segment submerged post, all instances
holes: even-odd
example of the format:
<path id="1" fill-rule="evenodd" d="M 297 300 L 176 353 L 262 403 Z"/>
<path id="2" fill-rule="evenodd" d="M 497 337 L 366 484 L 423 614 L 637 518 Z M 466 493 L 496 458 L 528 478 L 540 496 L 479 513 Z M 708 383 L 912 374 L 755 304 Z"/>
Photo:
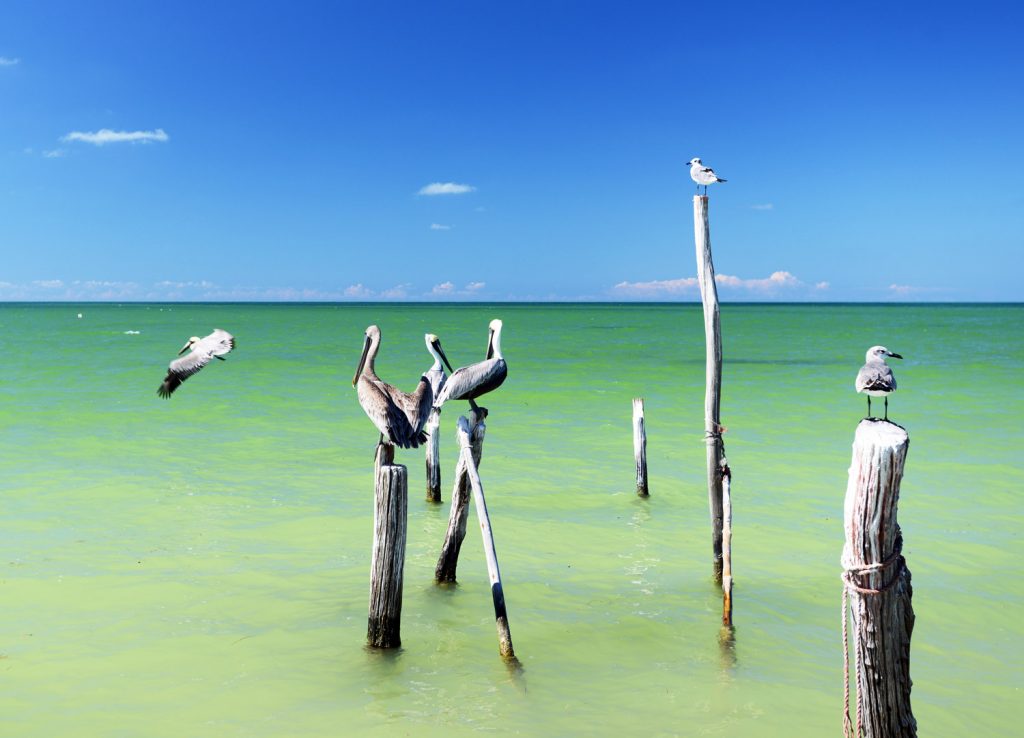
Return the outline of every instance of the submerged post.
<path id="1" fill-rule="evenodd" d="M 703 306 L 706 340 L 705 431 L 707 478 L 713 549 L 713 577 L 716 582 L 722 582 L 722 543 L 723 513 L 722 490 L 722 460 L 724 456 L 724 447 L 720 422 L 720 400 L 722 355 L 718 297 L 711 251 L 707 196 L 695 196 L 693 200 L 697 272 Z"/>
<path id="2" fill-rule="evenodd" d="M 912 606 L 911 574 L 902 555 L 902 535 L 897 520 L 897 505 L 909 438 L 904 428 L 887 421 L 864 419 L 856 431 L 844 509 L 845 543 L 842 560 L 844 570 L 843 617 L 845 699 L 844 728 L 847 736 L 870 738 L 915 738 L 917 725 L 910 704 L 911 681 L 909 672 L 910 642 L 915 618 Z M 849 644 L 847 640 L 847 599 L 853 616 L 856 695 L 856 728 L 851 725 L 849 713 Z"/>
<path id="3" fill-rule="evenodd" d="M 722 476 L 723 508 L 723 539 L 722 574 L 723 604 L 722 625 L 731 627 L 733 623 L 733 608 L 732 593 L 733 585 L 731 551 L 732 533 L 731 472 L 727 464 L 723 464 Z"/>
<path id="4" fill-rule="evenodd" d="M 426 477 L 426 501 L 441 503 L 441 481 L 439 459 L 439 412 L 438 408 L 432 408 L 426 425 L 427 439 L 425 455 Z"/>
<path id="5" fill-rule="evenodd" d="M 371 573 L 367 641 L 370 646 L 382 648 L 395 648 L 401 646 L 400 629 L 404 562 L 407 527 L 407 470 L 405 466 L 393 464 L 394 446 L 379 444 L 375 465 L 375 487 L 374 532 L 371 560 Z"/>
<path id="6" fill-rule="evenodd" d="M 633 398 L 633 441 L 636 470 L 636 490 L 638 495 L 642 497 L 649 496 L 646 453 L 646 434 L 644 414 L 644 403 L 643 398 Z"/>
<path id="7" fill-rule="evenodd" d="M 499 651 L 502 657 L 508 660 L 515 659 L 511 638 L 498 561 L 482 484 L 472 453 L 469 422 L 464 416 L 459 418 L 457 435 L 460 446 L 460 458 L 465 462 L 466 472 L 470 482 L 480 526 L 490 582 L 499 640 Z"/>
<path id="8" fill-rule="evenodd" d="M 460 549 L 465 536 L 468 516 L 470 495 L 470 483 L 465 462 L 461 453 L 456 468 L 452 494 L 450 514 L 448 527 L 435 570 L 435 581 L 451 583 L 456 581 L 456 573 Z M 477 466 L 481 463 L 482 449 L 486 428 L 484 421 L 486 409 L 481 407 L 469 413 L 469 422 L 472 452 L 471 457 Z"/>

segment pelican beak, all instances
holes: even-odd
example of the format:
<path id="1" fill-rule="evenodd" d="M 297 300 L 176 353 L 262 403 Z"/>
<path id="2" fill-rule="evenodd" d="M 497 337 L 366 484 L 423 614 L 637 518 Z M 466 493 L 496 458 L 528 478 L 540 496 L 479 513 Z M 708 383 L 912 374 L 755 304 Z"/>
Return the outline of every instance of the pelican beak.
<path id="1" fill-rule="evenodd" d="M 486 360 L 493 358 L 494 350 L 493 348 L 494 330 L 490 328 L 489 333 L 488 344 L 485 359 Z"/>
<path id="2" fill-rule="evenodd" d="M 888 356 L 892 358 L 902 359 L 904 358 L 900 355 L 895 353 L 890 352 L 889 351 Z"/>
<path id="3" fill-rule="evenodd" d="M 450 372 L 453 372 L 454 370 L 443 349 L 439 340 L 432 341 L 432 345 Z"/>
<path id="4" fill-rule="evenodd" d="M 192 341 L 190 339 L 190 341 L 186 343 L 183 347 L 178 353 L 179 356 L 186 352 L 188 350 L 189 350 L 192 345 Z"/>
<path id="5" fill-rule="evenodd" d="M 364 345 L 357 369 L 352 381 L 352 385 L 356 386 L 359 378 L 363 371 L 370 345 L 370 336 L 365 336 Z"/>

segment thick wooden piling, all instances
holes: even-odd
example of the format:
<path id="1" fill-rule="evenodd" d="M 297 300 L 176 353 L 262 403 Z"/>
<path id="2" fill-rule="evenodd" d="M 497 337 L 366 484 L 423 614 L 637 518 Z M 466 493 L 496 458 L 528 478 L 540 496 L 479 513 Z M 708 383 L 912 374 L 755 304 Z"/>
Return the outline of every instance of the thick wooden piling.
<path id="1" fill-rule="evenodd" d="M 731 550 L 732 534 L 731 472 L 727 464 L 724 463 L 722 473 L 723 510 L 722 586 L 723 590 L 723 604 L 722 625 L 731 627 L 733 623 L 733 601 L 732 596 L 733 584 Z"/>
<path id="2" fill-rule="evenodd" d="M 911 681 L 909 671 L 911 636 L 915 618 L 912 606 L 911 574 L 902 555 L 902 535 L 897 520 L 897 505 L 909 438 L 904 428 L 886 421 L 865 419 L 857 426 L 844 508 L 845 545 L 843 552 L 843 636 L 845 679 L 844 727 L 846 735 L 868 738 L 914 738 L 918 732 L 910 703 Z M 856 726 L 851 724 L 849 712 L 849 658 L 847 599 L 852 613 L 856 695 Z"/>
<path id="3" fill-rule="evenodd" d="M 432 408 L 425 429 L 428 435 L 425 447 L 426 487 L 426 501 L 439 503 L 442 501 L 441 494 L 441 478 L 439 460 L 439 412 L 437 408 Z"/>
<path id="4" fill-rule="evenodd" d="M 465 462 L 466 472 L 470 482 L 482 536 L 490 583 L 499 641 L 499 652 L 503 658 L 511 660 L 515 658 L 510 632 L 506 607 L 494 540 L 484 494 L 482 482 L 479 476 L 476 463 L 472 457 L 471 432 L 469 421 L 464 416 L 459 418 L 457 435 L 460 448 L 460 457 Z"/>
<path id="5" fill-rule="evenodd" d="M 375 467 L 375 487 L 374 532 L 372 552 L 367 640 L 370 646 L 382 648 L 395 648 L 401 645 L 400 628 L 404 563 L 407 528 L 407 470 L 405 466 L 393 464 L 393 446 L 379 444 Z"/>
<path id="6" fill-rule="evenodd" d="M 723 513 L 722 490 L 722 460 L 725 454 L 720 421 L 720 404 L 722 353 L 718 296 L 711 250 L 707 196 L 695 196 L 693 200 L 697 273 L 702 299 L 705 325 L 706 349 L 705 431 L 707 479 L 712 536 L 713 556 L 713 577 L 716 582 L 722 582 L 722 543 Z"/>
<path id="7" fill-rule="evenodd" d="M 460 549 L 465 536 L 468 516 L 471 487 L 465 462 L 461 454 L 456 467 L 452 495 L 449 523 L 435 570 L 435 581 L 445 583 L 452 583 L 456 581 L 456 573 Z M 486 431 L 484 420 L 486 413 L 486 408 L 479 408 L 470 412 L 469 419 L 471 442 L 471 457 L 477 466 L 481 463 L 483 443 Z"/>
<path id="8" fill-rule="evenodd" d="M 649 497 L 646 451 L 646 434 L 644 412 L 644 398 L 633 398 L 633 441 L 636 471 L 636 490 L 638 495 L 642 497 Z"/>

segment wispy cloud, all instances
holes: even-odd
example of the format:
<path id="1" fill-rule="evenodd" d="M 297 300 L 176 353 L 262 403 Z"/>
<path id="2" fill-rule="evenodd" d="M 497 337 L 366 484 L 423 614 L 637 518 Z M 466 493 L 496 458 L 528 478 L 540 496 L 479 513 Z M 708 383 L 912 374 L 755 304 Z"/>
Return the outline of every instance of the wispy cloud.
<path id="1" fill-rule="evenodd" d="M 891 284 L 888 288 L 889 293 L 895 297 L 904 298 L 910 298 L 936 294 L 937 293 L 948 292 L 949 290 L 943 288 L 920 286 L 916 286 L 901 284 Z"/>
<path id="2" fill-rule="evenodd" d="M 64 287 L 64 282 L 59 279 L 54 279 L 52 280 L 36 280 L 32 282 L 32 286 L 44 289 L 60 289 Z"/>
<path id="3" fill-rule="evenodd" d="M 0 67 L 6 67 L 15 66 L 20 64 L 20 58 L 12 58 L 8 57 L 0 56 Z"/>
<path id="4" fill-rule="evenodd" d="M 66 156 L 66 151 L 58 148 L 59 149 L 48 150 L 44 150 L 41 155 L 45 158 L 60 158 Z"/>
<path id="5" fill-rule="evenodd" d="M 475 191 L 475 187 L 470 185 L 451 182 L 442 183 L 440 182 L 435 182 L 422 187 L 418 192 L 419 195 L 431 196 L 464 194 Z"/>
<path id="6" fill-rule="evenodd" d="M 774 209 L 773 203 L 766 203 L 762 204 L 755 204 L 750 206 L 752 210 L 763 211 L 770 211 Z"/>
<path id="7" fill-rule="evenodd" d="M 453 294 L 455 290 L 455 285 L 451 281 L 447 281 L 437 285 L 432 288 L 431 294 L 435 296 L 445 296 Z"/>
<path id="8" fill-rule="evenodd" d="M 440 231 L 447 231 L 452 229 L 451 225 L 433 223 L 429 226 L 431 230 Z"/>
<path id="9" fill-rule="evenodd" d="M 716 284 L 724 286 L 756 291 L 772 291 L 779 288 L 786 288 L 799 287 L 804 284 L 788 271 L 776 271 L 766 278 L 760 279 L 742 279 L 736 276 L 724 275 L 716 275 Z"/>
<path id="10" fill-rule="evenodd" d="M 162 129 L 156 129 L 152 131 L 116 131 L 109 129 L 102 129 L 95 132 L 86 132 L 74 131 L 62 137 L 62 141 L 69 142 L 78 141 L 100 146 L 112 143 L 122 143 L 126 142 L 135 143 L 165 142 L 169 140 L 168 134 Z"/>
<path id="11" fill-rule="evenodd" d="M 467 284 L 465 289 L 470 292 L 476 292 L 483 289 L 487 284 L 483 282 L 475 281 Z"/>
<path id="12" fill-rule="evenodd" d="M 357 283 L 344 289 L 343 293 L 347 299 L 369 299 L 373 297 L 373 292 L 361 283 Z"/>
<path id="13" fill-rule="evenodd" d="M 382 290 L 380 293 L 380 297 L 385 300 L 399 300 L 407 298 L 409 289 L 411 288 L 411 284 L 405 283 L 407 284 L 400 284 L 388 289 Z"/>
<path id="14" fill-rule="evenodd" d="M 640 296 L 674 295 L 683 294 L 697 290 L 699 286 L 696 277 L 667 280 L 656 280 L 644 282 L 630 282 L 624 281 L 617 284 L 613 288 L 616 292 L 627 295 Z"/>
<path id="15" fill-rule="evenodd" d="M 734 275 L 718 274 L 715 279 L 717 285 L 722 289 L 767 297 L 782 292 L 790 293 L 808 288 L 806 284 L 787 271 L 777 271 L 765 278 L 742 278 Z M 669 280 L 655 280 L 644 282 L 620 282 L 613 287 L 613 291 L 616 295 L 650 299 L 662 297 L 675 297 L 699 294 L 699 283 L 696 276 Z M 823 290 L 828 288 L 828 282 L 820 282 L 812 289 Z"/>
<path id="16" fill-rule="evenodd" d="M 487 283 L 480 281 L 472 281 L 468 283 L 461 289 L 456 286 L 451 280 L 435 285 L 425 297 L 436 298 L 475 298 L 479 296 L 481 292 L 485 287 Z"/>

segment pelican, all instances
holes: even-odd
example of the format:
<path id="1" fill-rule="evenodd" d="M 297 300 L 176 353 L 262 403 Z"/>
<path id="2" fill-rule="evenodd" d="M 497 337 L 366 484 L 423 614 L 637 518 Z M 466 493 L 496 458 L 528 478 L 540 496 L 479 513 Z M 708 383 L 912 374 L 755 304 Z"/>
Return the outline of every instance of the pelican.
<path id="1" fill-rule="evenodd" d="M 451 366 L 441 346 L 439 338 L 434 334 L 429 333 L 424 336 L 426 345 L 428 350 L 434 358 L 434 363 L 425 374 L 431 387 L 433 397 L 437 398 L 447 378 L 443 365 Z"/>
<path id="2" fill-rule="evenodd" d="M 357 388 L 359 403 L 381 434 L 380 442 L 405 448 L 415 448 L 425 441 L 427 436 L 423 429 L 428 417 L 434 400 L 427 374 L 422 375 L 414 393 L 403 393 L 380 379 L 375 373 L 374 364 L 380 344 L 380 329 L 374 324 L 366 329 L 362 355 L 352 383 Z"/>
<path id="3" fill-rule="evenodd" d="M 196 373 L 215 358 L 224 362 L 223 355 L 229 353 L 235 346 L 234 336 L 219 328 L 203 338 L 192 336 L 179 352 L 179 356 L 191 348 L 188 355 L 170 362 L 167 375 L 157 391 L 158 395 L 164 398 L 169 398 L 176 388 L 189 377 Z"/>
<path id="4" fill-rule="evenodd" d="M 490 322 L 488 344 L 485 360 L 455 370 L 448 378 L 434 404 L 439 408 L 448 400 L 468 400 L 473 410 L 478 409 L 474 399 L 499 387 L 507 378 L 507 364 L 502 356 L 500 342 L 502 320 L 495 319 Z"/>
<path id="5" fill-rule="evenodd" d="M 889 357 L 903 359 L 901 355 L 892 352 L 883 346 L 873 346 L 866 353 L 865 365 L 859 370 L 855 383 L 856 392 L 867 394 L 868 412 L 868 417 L 871 417 L 871 397 L 881 396 L 885 398 L 885 420 L 887 420 L 887 396 L 896 390 L 897 386 L 893 371 L 886 363 L 885 358 Z"/>

